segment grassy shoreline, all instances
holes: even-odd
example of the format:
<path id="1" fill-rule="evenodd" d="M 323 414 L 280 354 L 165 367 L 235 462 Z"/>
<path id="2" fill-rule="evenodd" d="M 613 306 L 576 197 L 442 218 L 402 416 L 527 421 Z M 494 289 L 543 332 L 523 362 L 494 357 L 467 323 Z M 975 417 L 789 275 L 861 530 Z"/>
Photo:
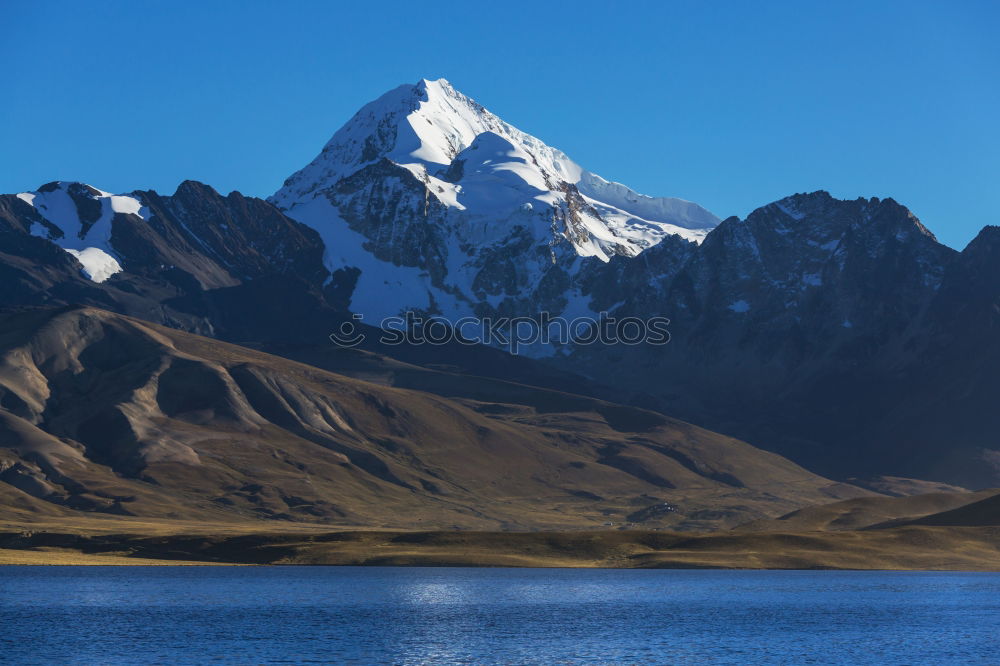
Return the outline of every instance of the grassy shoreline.
<path id="1" fill-rule="evenodd" d="M 966 527 L 913 525 L 888 529 L 833 532 L 692 534 L 649 531 L 495 532 L 320 531 L 247 532 L 224 534 L 91 534 L 39 531 L 0 532 L 0 565 L 315 565 L 635 568 L 923 570 L 1000 571 L 1000 527 Z"/>

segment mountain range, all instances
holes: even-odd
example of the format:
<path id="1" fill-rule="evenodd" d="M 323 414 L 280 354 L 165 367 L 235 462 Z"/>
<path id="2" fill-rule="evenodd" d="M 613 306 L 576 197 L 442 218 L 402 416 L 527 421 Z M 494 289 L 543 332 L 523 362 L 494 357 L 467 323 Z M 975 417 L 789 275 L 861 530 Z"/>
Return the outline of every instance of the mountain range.
<path id="1" fill-rule="evenodd" d="M 794 195 L 725 221 L 688 200 L 649 197 L 587 171 L 561 152 L 511 126 L 445 82 L 424 80 L 389 92 L 361 109 L 312 160 L 266 201 L 187 180 L 170 196 L 142 190 L 117 196 L 82 183 L 56 181 L 29 192 L 0 196 L 0 302 L 4 316 L 0 400 L 8 502 L 33 510 L 308 518 L 358 524 L 526 528 L 646 520 L 681 529 L 702 529 L 772 516 L 807 504 L 886 491 L 873 477 L 905 477 L 979 488 L 1000 485 L 1000 335 L 1000 227 L 987 227 L 961 253 L 939 243 L 909 210 L 891 199 L 837 200 L 824 191 Z M 519 357 L 485 345 L 383 345 L 373 327 L 359 349 L 338 349 L 327 336 L 360 314 L 367 325 L 409 311 L 454 321 L 462 317 L 668 317 L 669 345 L 532 345 Z"/>

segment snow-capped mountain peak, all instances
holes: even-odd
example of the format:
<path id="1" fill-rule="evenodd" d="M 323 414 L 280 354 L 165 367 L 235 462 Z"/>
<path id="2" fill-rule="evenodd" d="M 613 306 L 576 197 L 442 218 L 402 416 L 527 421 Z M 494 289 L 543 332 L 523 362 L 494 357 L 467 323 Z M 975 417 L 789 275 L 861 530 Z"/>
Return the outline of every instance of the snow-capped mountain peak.
<path id="1" fill-rule="evenodd" d="M 575 276 L 589 257 L 607 263 L 613 256 L 634 257 L 673 234 L 696 244 L 720 221 L 710 211 L 682 199 L 649 197 L 587 171 L 561 151 L 512 126 L 445 81 L 424 79 L 413 85 L 398 86 L 360 109 L 329 141 L 313 161 L 289 178 L 271 200 L 291 217 L 317 230 L 325 240 L 327 266 L 331 273 L 350 266 L 363 270 L 355 298 L 377 301 L 389 315 L 402 307 L 466 313 L 487 302 L 492 309 L 509 295 L 523 294 L 525 285 L 537 285 L 554 265 L 563 273 Z M 493 261 L 509 256 L 508 276 L 498 282 Z M 580 293 L 565 300 L 580 302 Z"/>
<path id="2" fill-rule="evenodd" d="M 482 133 L 492 132 L 527 150 L 535 159 L 542 158 L 540 167 L 569 182 L 578 180 L 582 170 L 560 152 L 509 125 L 477 103 L 456 90 L 445 79 L 431 80 L 423 79 L 416 84 L 399 86 L 361 108 L 330 140 L 312 163 L 292 176 L 272 199 L 280 205 L 288 206 L 316 192 L 316 186 L 348 176 L 366 165 L 384 158 L 417 172 L 422 170 L 433 175 L 445 168 Z"/>
<path id="3" fill-rule="evenodd" d="M 558 191 L 566 184 L 575 186 L 582 195 L 605 207 L 625 226 L 631 217 L 645 227 L 652 223 L 663 225 L 664 233 L 677 233 L 697 242 L 719 219 L 696 204 L 678 199 L 651 197 L 639 194 L 620 184 L 610 182 L 584 169 L 560 151 L 510 125 L 456 89 L 446 79 L 422 80 L 413 85 L 401 85 L 361 108 L 330 140 L 316 159 L 291 177 L 272 198 L 273 202 L 287 209 L 311 199 L 334 183 L 381 159 L 386 159 L 430 183 L 430 194 L 448 206 L 467 210 L 456 197 L 463 184 L 447 177 L 456 172 L 455 160 L 483 134 L 490 133 L 508 141 L 513 147 L 526 153 L 525 168 L 518 169 L 530 191 L 545 181 L 547 191 Z"/>

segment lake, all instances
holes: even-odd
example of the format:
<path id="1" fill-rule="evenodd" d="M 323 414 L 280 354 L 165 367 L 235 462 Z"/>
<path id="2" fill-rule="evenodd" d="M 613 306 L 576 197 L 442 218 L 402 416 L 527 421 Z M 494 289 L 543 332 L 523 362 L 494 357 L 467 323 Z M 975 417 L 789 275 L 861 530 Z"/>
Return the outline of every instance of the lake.
<path id="1" fill-rule="evenodd" d="M 1000 574 L 964 573 L 534 569 L 294 567 L 163 567 L 0 567 L 0 662 L 109 664 L 158 663 L 282 663 L 507 664 L 760 663 L 807 664 L 1000 663 Z"/>

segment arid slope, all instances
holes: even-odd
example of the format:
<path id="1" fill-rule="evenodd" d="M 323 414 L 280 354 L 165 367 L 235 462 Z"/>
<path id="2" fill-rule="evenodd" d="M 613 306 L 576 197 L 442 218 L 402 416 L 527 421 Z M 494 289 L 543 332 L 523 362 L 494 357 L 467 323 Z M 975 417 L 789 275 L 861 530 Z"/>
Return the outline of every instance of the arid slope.
<path id="1" fill-rule="evenodd" d="M 0 318 L 0 501 L 20 518 L 73 516 L 88 512 L 175 520 L 315 522 L 349 528 L 430 529 L 580 529 L 631 523 L 685 530 L 720 529 L 809 505 L 872 493 L 814 475 L 781 457 L 657 413 L 574 395 L 491 380 L 473 397 L 456 398 L 377 384 L 93 308 L 72 307 L 7 314 Z"/>
<path id="2" fill-rule="evenodd" d="M 986 522 L 933 522 L 923 523 L 923 520 L 935 520 L 936 515 L 970 515 L 974 507 L 981 504 L 988 505 L 991 498 L 995 505 L 1000 496 L 1000 489 L 989 489 L 974 493 L 970 492 L 931 493 L 902 497 L 871 497 L 857 498 L 799 509 L 778 518 L 753 521 L 735 529 L 750 532 L 789 532 L 857 530 L 872 527 L 893 526 L 911 522 L 926 524 L 974 526 L 997 524 Z M 1000 509 L 995 509 L 996 517 L 1000 521 Z"/>

